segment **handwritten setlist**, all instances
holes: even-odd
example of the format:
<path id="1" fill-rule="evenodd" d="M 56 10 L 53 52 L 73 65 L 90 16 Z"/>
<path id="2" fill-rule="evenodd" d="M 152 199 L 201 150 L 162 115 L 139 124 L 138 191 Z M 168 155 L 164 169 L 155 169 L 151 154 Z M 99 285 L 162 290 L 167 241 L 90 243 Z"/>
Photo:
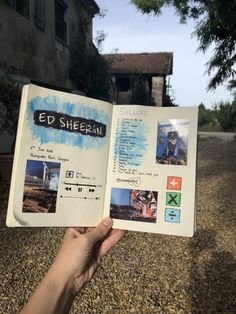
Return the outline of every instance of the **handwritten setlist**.
<path id="1" fill-rule="evenodd" d="M 129 174 L 135 174 L 137 170 L 136 169 L 142 164 L 145 154 L 147 150 L 147 138 L 146 134 L 147 132 L 147 128 L 142 119 L 138 118 L 121 117 L 117 119 L 117 121 L 114 148 L 113 173 L 114 172 Z"/>

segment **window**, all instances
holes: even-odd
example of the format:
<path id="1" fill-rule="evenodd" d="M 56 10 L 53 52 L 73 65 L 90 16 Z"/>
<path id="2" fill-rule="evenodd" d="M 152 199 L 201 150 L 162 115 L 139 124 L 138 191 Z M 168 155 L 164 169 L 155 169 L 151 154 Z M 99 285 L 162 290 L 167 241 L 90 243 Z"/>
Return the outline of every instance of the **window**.
<path id="1" fill-rule="evenodd" d="M 67 42 L 67 25 L 65 21 L 64 22 L 65 14 L 65 13 L 67 9 L 67 4 L 62 0 L 55 0 L 55 33 L 56 37 L 65 42 Z"/>
<path id="2" fill-rule="evenodd" d="M 35 24 L 42 29 L 45 29 L 45 0 L 35 0 L 34 3 L 34 12 Z"/>
<path id="3" fill-rule="evenodd" d="M 26 16 L 24 17 L 29 18 L 29 0 L 6 0 L 7 3 L 20 14 L 23 16 Z"/>
<path id="4" fill-rule="evenodd" d="M 117 77 L 116 80 L 117 90 L 120 91 L 128 91 L 130 88 L 130 78 L 128 77 Z"/>

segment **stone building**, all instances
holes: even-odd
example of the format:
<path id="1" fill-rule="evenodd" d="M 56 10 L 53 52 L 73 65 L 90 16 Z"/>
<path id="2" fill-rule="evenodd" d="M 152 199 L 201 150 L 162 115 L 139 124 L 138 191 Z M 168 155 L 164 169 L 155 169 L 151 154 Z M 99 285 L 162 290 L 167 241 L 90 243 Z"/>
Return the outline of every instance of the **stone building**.
<path id="1" fill-rule="evenodd" d="M 92 42 L 92 20 L 95 14 L 99 13 L 99 8 L 94 0 L 55 0 L 51 1 L 41 0 L 0 0 L 0 70 L 13 74 L 16 79 L 23 83 L 33 82 L 46 87 L 60 89 L 68 91 L 73 91 L 78 89 L 77 83 L 73 76 L 72 71 L 76 56 L 78 45 L 82 45 L 87 48 L 93 50 L 96 54 L 96 49 Z"/>
<path id="2" fill-rule="evenodd" d="M 79 58 L 89 54 L 99 54 L 92 41 L 92 19 L 99 12 L 99 8 L 94 0 L 54 0 L 50 1 L 44 0 L 0 0 L 0 73 L 4 78 L 7 74 L 21 85 L 32 83 L 53 89 L 76 93 L 80 93 L 81 89 L 75 73 Z M 12 138 L 6 132 L 0 135 L 0 153 L 6 153 L 11 151 Z"/>
<path id="3" fill-rule="evenodd" d="M 112 54 L 105 54 L 104 56 L 110 65 L 110 72 L 112 77 L 113 89 L 111 92 L 111 101 L 112 101 L 118 104 L 142 104 L 158 106 L 163 106 L 165 103 L 166 89 L 167 85 L 166 80 L 167 76 L 172 74 L 173 62 L 173 53 L 167 52 L 162 53 L 135 53 L 131 54 L 127 53 L 122 54 L 118 53 Z"/>

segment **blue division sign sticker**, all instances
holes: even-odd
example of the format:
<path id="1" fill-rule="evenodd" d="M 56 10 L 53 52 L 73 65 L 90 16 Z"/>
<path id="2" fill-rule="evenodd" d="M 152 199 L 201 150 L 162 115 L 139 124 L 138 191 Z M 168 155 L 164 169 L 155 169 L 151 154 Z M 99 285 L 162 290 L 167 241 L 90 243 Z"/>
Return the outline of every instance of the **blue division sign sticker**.
<path id="1" fill-rule="evenodd" d="M 180 223 L 180 211 L 179 209 L 167 208 L 165 210 L 165 221 L 167 222 Z"/>

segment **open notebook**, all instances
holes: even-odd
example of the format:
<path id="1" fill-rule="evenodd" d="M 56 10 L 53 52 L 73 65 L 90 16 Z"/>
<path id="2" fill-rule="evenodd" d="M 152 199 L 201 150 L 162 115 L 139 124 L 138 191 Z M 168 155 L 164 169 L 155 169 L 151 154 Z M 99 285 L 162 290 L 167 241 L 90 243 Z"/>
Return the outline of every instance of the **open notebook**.
<path id="1" fill-rule="evenodd" d="M 198 109 L 194 107 L 174 107 L 168 108 L 133 105 L 113 105 L 109 103 L 85 97 L 39 87 L 35 85 L 27 85 L 23 88 L 17 136 L 7 217 L 7 226 L 95 226 L 105 215 L 114 219 L 114 228 L 175 235 L 192 236 L 195 230 L 195 195 L 197 139 L 197 119 Z"/>

